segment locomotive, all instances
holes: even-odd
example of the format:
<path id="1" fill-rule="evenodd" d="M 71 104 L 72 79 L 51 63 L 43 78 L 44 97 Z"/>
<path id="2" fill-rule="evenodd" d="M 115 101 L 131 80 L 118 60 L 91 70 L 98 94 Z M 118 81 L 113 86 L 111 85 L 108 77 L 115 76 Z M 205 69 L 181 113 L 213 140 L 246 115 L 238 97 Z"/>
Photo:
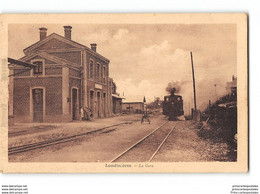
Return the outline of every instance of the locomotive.
<path id="1" fill-rule="evenodd" d="M 182 96 L 178 95 L 175 95 L 175 93 L 176 89 L 174 87 L 171 91 L 171 95 L 167 96 L 164 97 L 164 101 L 162 105 L 163 109 L 163 114 L 167 116 L 168 117 L 170 121 L 176 120 L 178 115 L 179 116 L 184 115 L 183 106 L 183 101 Z"/>

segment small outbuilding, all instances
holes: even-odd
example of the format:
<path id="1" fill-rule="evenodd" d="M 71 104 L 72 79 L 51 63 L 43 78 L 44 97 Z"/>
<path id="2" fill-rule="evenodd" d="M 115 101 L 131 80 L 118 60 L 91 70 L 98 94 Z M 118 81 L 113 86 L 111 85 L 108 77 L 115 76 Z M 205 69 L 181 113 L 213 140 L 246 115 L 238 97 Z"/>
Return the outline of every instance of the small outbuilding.
<path id="1" fill-rule="evenodd" d="M 144 103 L 142 102 L 123 102 L 122 105 L 122 111 L 125 113 L 142 113 L 144 109 Z"/>
<path id="2" fill-rule="evenodd" d="M 113 108 L 113 112 L 114 114 L 118 114 L 122 113 L 122 100 L 126 98 L 120 97 L 120 96 L 116 94 L 112 94 Z"/>

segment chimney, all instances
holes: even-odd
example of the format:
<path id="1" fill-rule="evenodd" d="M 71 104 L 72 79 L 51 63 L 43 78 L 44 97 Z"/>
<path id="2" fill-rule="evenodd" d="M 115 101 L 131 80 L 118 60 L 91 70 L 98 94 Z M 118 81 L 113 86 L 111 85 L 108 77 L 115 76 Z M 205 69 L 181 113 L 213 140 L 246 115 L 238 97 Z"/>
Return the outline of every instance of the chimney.
<path id="1" fill-rule="evenodd" d="M 89 45 L 91 45 L 91 50 L 92 50 L 96 52 L 97 45 L 98 44 L 94 43 Z"/>
<path id="2" fill-rule="evenodd" d="M 39 27 L 40 33 L 40 41 L 46 38 L 47 34 L 47 28 L 41 27 L 40 29 Z"/>
<path id="3" fill-rule="evenodd" d="M 64 37 L 68 39 L 71 39 L 71 28 L 73 27 L 69 26 L 64 26 Z"/>
<path id="4" fill-rule="evenodd" d="M 176 89 L 177 88 L 172 88 L 171 91 L 171 96 L 174 96 Z"/>

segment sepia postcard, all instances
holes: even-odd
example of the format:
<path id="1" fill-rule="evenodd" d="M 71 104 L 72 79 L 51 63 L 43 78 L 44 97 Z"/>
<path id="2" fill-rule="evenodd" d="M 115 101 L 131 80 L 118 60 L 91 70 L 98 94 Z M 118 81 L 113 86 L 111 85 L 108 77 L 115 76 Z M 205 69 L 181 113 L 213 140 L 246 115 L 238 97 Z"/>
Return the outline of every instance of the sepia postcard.
<path id="1" fill-rule="evenodd" d="M 248 166 L 248 36 L 247 13 L 156 14 L 0 14 L 0 38 L 1 42 L 0 53 L 1 114 L 0 147 L 0 169 L 2 173 L 121 173 L 210 172 L 248 172 Z"/>

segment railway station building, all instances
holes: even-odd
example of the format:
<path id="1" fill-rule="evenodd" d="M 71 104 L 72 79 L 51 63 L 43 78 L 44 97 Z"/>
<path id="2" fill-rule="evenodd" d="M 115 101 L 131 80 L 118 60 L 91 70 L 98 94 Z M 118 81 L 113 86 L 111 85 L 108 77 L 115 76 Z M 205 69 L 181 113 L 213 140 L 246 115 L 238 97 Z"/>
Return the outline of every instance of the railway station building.
<path id="1" fill-rule="evenodd" d="M 101 55 L 97 51 L 97 44 L 92 44 L 88 47 L 72 40 L 72 26 L 64 26 L 64 36 L 54 33 L 47 36 L 47 28 L 41 28 L 39 33 L 40 37 L 39 41 L 24 49 L 25 56 L 17 60 L 18 61 L 34 65 L 36 67 L 30 68 L 14 63 L 9 64 L 10 75 L 9 90 L 9 113 L 13 118 L 15 122 L 67 122 L 80 119 L 80 107 L 87 107 L 92 111 L 94 118 L 110 117 L 112 114 L 112 84 L 109 77 L 109 59 Z"/>

